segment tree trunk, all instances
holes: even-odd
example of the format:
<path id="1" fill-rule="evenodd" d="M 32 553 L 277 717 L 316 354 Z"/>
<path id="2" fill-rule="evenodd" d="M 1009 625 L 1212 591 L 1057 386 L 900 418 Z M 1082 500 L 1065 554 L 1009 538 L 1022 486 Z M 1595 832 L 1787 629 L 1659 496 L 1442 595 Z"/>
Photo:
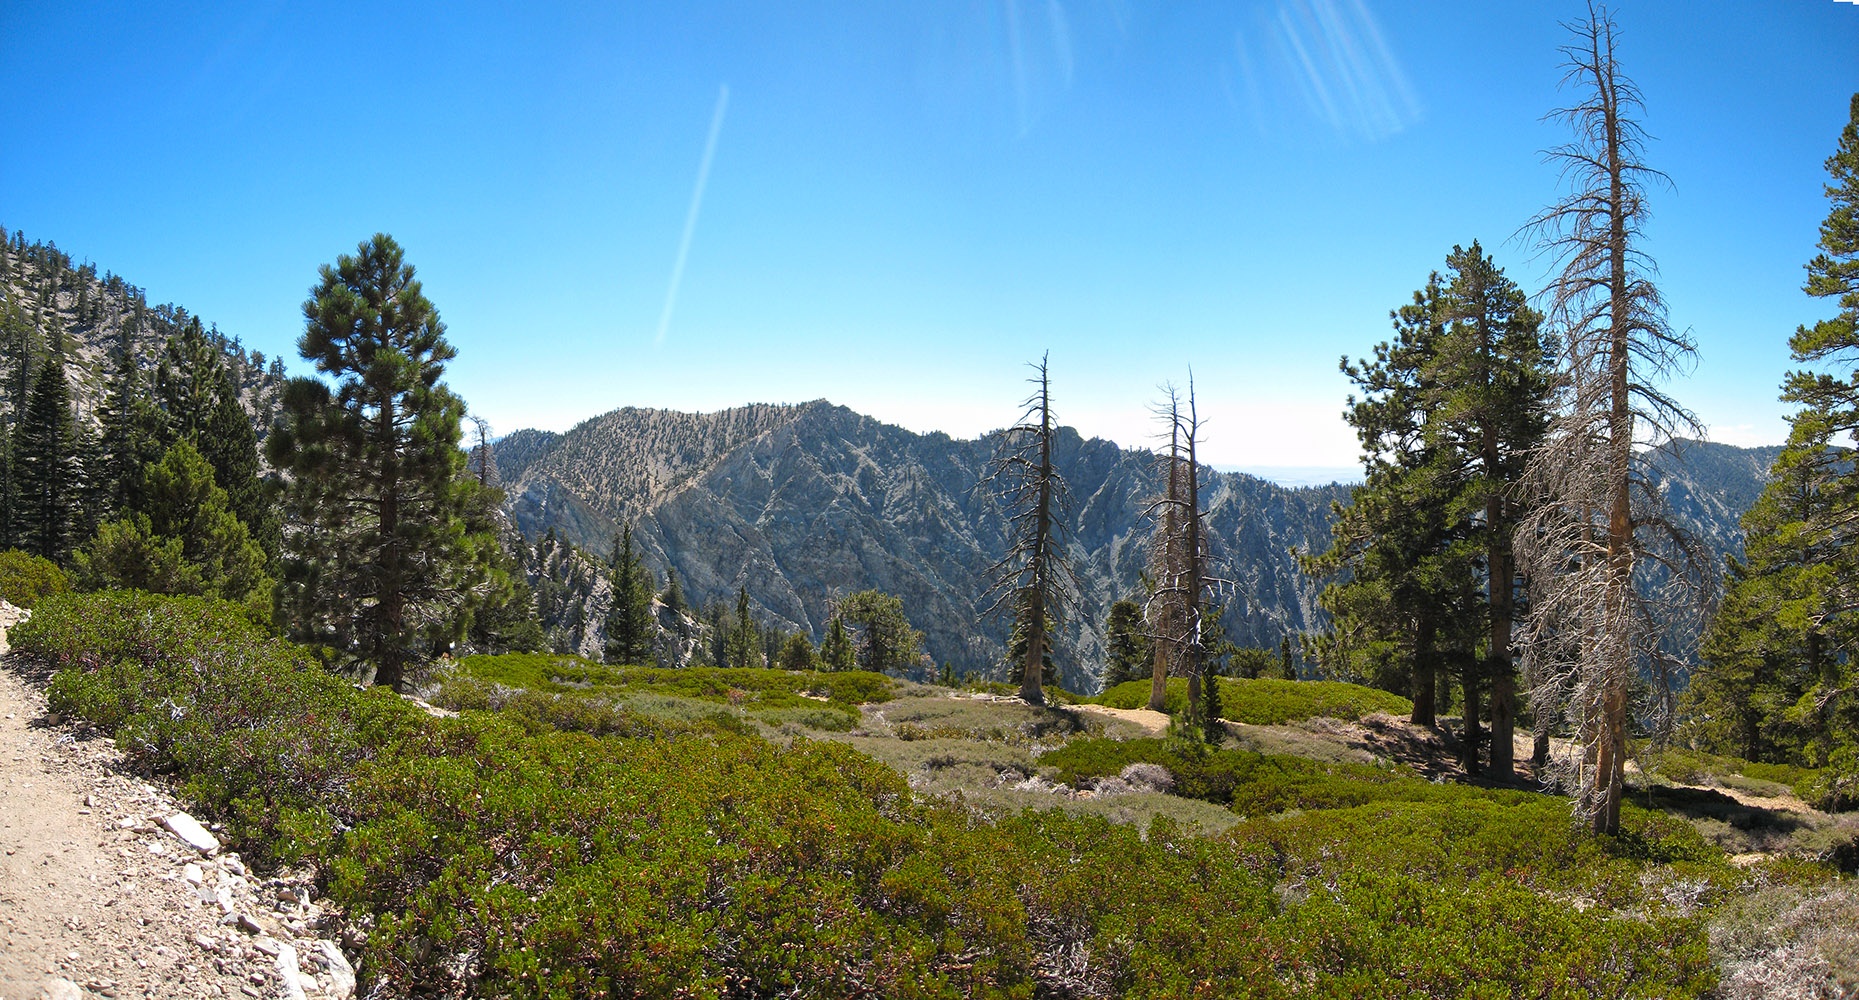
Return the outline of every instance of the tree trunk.
<path id="1" fill-rule="evenodd" d="M 1480 715 L 1482 702 L 1480 681 L 1484 672 L 1484 665 L 1476 655 L 1475 650 L 1465 650 L 1460 667 L 1463 699 L 1462 712 L 1463 720 L 1461 754 L 1462 763 L 1467 774 L 1474 775 L 1480 772 L 1479 744 L 1481 739 Z"/>
<path id="2" fill-rule="evenodd" d="M 1177 570 L 1176 512 L 1174 502 L 1178 494 L 1179 463 L 1176 457 L 1176 441 L 1171 439 L 1163 516 L 1163 565 L 1156 582 L 1161 589 L 1156 598 L 1158 615 L 1153 658 L 1152 689 L 1148 708 L 1153 711 L 1166 711 L 1166 682 L 1171 660 L 1171 648 L 1178 639 L 1175 635 L 1177 599 L 1172 589 L 1177 583 L 1171 579 Z"/>
<path id="3" fill-rule="evenodd" d="M 1436 724 L 1435 697 L 1435 639 L 1437 627 L 1431 615 L 1422 615 L 1418 623 L 1416 631 L 1413 685 L 1413 707 L 1410 719 L 1411 724 L 1431 727 Z"/>
<path id="4" fill-rule="evenodd" d="M 381 572 L 377 578 L 377 621 L 373 641 L 377 664 L 375 683 L 399 692 L 404 684 L 405 651 L 401 641 L 405 625 L 404 561 L 398 536 L 400 513 L 400 492 L 398 488 L 398 446 L 393 398 L 389 396 L 380 402 L 377 420 L 380 445 L 388 454 L 382 465 L 383 480 L 379 513 L 379 527 L 383 541 Z"/>
<path id="5" fill-rule="evenodd" d="M 1190 413 L 1187 432 L 1187 486 L 1185 555 L 1187 571 L 1185 602 L 1186 618 L 1185 668 L 1188 677 L 1189 717 L 1198 717 L 1202 709 L 1202 675 L 1201 612 L 1200 595 L 1203 587 L 1202 546 L 1198 502 L 1198 475 L 1196 451 L 1197 419 L 1192 383 L 1190 379 L 1189 394 Z"/>
<path id="6" fill-rule="evenodd" d="M 1514 777 L 1515 679 L 1510 649 L 1514 610 L 1512 587 L 1514 572 L 1509 547 L 1500 540 L 1502 532 L 1493 532 L 1489 557 L 1490 633 L 1487 653 L 1488 673 L 1491 692 L 1491 741 L 1488 776 L 1497 781 L 1509 781 Z M 1492 506 L 1501 506 L 1501 501 L 1494 499 Z"/>
<path id="7" fill-rule="evenodd" d="M 1618 106 L 1610 72 L 1606 83 L 1604 124 L 1609 165 L 1611 202 L 1609 239 L 1610 339 L 1607 359 L 1610 388 L 1608 483 L 1611 496 L 1608 542 L 1608 573 L 1603 614 L 1602 706 L 1599 721 L 1594 831 L 1609 834 L 1618 833 L 1620 796 L 1624 779 L 1627 716 L 1625 684 L 1632 668 L 1631 620 L 1628 616 L 1634 559 L 1630 488 L 1633 430 L 1630 393 L 1631 303 L 1628 292 L 1627 241 L 1622 203 L 1626 195 L 1619 145 Z"/>

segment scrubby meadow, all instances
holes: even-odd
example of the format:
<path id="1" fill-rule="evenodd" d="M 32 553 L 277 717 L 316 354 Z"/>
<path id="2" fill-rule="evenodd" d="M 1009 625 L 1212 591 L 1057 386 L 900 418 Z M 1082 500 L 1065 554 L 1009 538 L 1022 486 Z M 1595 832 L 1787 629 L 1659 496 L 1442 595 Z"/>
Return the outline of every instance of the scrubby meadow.
<path id="1" fill-rule="evenodd" d="M 1381 695 L 1313 684 L 1301 702 L 1278 683 L 1233 681 L 1222 695 L 1236 716 L 1271 719 L 1218 744 L 1168 736 L 1080 704 L 1033 707 L 977 691 L 910 684 L 875 674 L 615 667 L 544 654 L 468 658 L 421 677 L 425 701 L 350 684 L 249 621 L 241 607 L 205 599 L 108 592 L 48 597 L 11 635 L 16 651 L 51 670 L 51 706 L 116 739 L 137 766 L 170 779 L 256 863 L 309 865 L 332 912 L 366 936 L 360 966 L 366 995 L 595 996 L 1706 996 L 1758 996 L 1797 975 L 1791 955 L 1852 956 L 1824 938 L 1859 916 L 1859 897 L 1838 871 L 1854 859 L 1824 847 L 1854 826 L 1804 807 L 1751 810 L 1741 827 L 1772 834 L 1759 853 L 1714 843 L 1712 821 L 1683 797 L 1783 795 L 1782 775 L 1717 758 L 1669 756 L 1626 805 L 1621 835 L 1596 837 L 1571 825 L 1569 800 L 1532 790 L 1440 782 L 1333 738 L 1355 713 L 1384 711 Z M 1259 752 L 1243 734 L 1256 730 L 1282 745 L 1328 748 L 1314 756 Z M 1850 989 L 1859 967 L 1821 961 L 1815 981 Z"/>

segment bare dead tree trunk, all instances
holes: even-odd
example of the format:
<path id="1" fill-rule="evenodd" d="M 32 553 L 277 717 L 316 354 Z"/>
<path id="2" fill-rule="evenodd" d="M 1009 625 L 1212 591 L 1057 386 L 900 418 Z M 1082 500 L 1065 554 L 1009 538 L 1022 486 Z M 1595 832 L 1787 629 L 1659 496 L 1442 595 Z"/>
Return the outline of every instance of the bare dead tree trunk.
<path id="1" fill-rule="evenodd" d="M 1009 549 L 989 570 L 993 582 L 988 592 L 994 599 L 983 618 L 1010 618 L 1010 651 L 1015 633 L 1026 643 L 1020 661 L 1020 696 L 1030 704 L 1043 704 L 1043 672 L 1052 646 L 1051 631 L 1069 607 L 1069 596 L 1079 588 L 1065 551 L 1063 535 L 1072 504 L 1069 492 L 1055 466 L 1052 448 L 1056 425 L 1052 412 L 1047 358 L 1043 355 L 1030 381 L 1036 388 L 1024 403 L 1021 422 L 1003 434 L 1003 448 L 982 485 L 992 486 L 995 498 L 1007 512 Z"/>
<path id="2" fill-rule="evenodd" d="M 1552 114 L 1574 130 L 1576 139 L 1550 154 L 1563 165 L 1573 191 L 1532 223 L 1563 267 L 1546 292 L 1564 341 L 1563 399 L 1548 436 L 1532 458 L 1527 479 L 1544 499 L 1514 536 L 1533 593 L 1525 649 L 1539 718 L 1559 705 L 1583 745 L 1574 767 L 1578 815 L 1597 833 L 1617 833 L 1631 721 L 1629 690 L 1641 669 L 1663 670 L 1662 641 L 1677 610 L 1697 607 L 1710 580 L 1708 554 L 1672 520 L 1661 494 L 1635 461 L 1634 443 L 1662 444 L 1681 431 L 1698 433 L 1696 418 L 1656 387 L 1664 377 L 1689 364 L 1696 351 L 1688 336 L 1671 328 L 1637 240 L 1646 215 L 1641 179 L 1663 177 L 1640 161 L 1645 133 L 1632 114 L 1641 106 L 1638 91 L 1621 72 L 1615 59 L 1616 26 L 1605 8 L 1591 4 L 1587 20 L 1575 26 L 1564 83 L 1583 91 L 1582 102 Z M 1638 569 L 1662 565 L 1668 582 L 1658 593 L 1644 593 Z"/>
<path id="3" fill-rule="evenodd" d="M 1185 416 L 1178 392 L 1170 385 L 1164 402 L 1155 409 L 1159 418 L 1167 422 L 1168 450 L 1163 459 L 1164 493 L 1149 505 L 1148 513 L 1158 526 L 1150 542 L 1150 566 L 1155 585 L 1147 613 L 1154 654 L 1150 708 L 1161 712 L 1165 703 L 1167 677 L 1171 670 L 1186 676 L 1189 718 L 1198 719 L 1202 709 L 1203 683 L 1202 597 L 1210 582 L 1207 567 L 1208 538 L 1201 520 L 1196 447 L 1200 428 L 1191 380 Z"/>
<path id="4" fill-rule="evenodd" d="M 1165 711 L 1167 679 L 1171 666 L 1180 660 L 1175 644 L 1179 635 L 1178 606 L 1173 590 L 1179 559 L 1178 551 L 1177 502 L 1180 496 L 1179 409 L 1177 397 L 1170 389 L 1163 417 L 1168 421 L 1170 438 L 1167 452 L 1163 459 L 1165 474 L 1164 496 L 1160 504 L 1162 520 L 1159 531 L 1151 540 L 1151 565 L 1156 591 L 1151 597 L 1148 617 L 1153 651 L 1152 687 L 1148 708 L 1153 711 Z"/>
<path id="5" fill-rule="evenodd" d="M 481 486 L 490 486 L 494 484 L 494 466 L 492 458 L 492 429 L 488 420 L 481 416 L 473 415 L 468 418 L 473 425 L 476 439 L 476 444 L 474 448 L 477 467 L 477 480 Z"/>
<path id="6" fill-rule="evenodd" d="M 1192 378 L 1190 374 L 1188 397 L 1188 417 L 1184 428 L 1186 443 L 1186 498 L 1184 552 L 1185 560 L 1183 585 L 1186 620 L 1184 624 L 1183 668 L 1188 680 L 1189 717 L 1198 718 L 1202 703 L 1202 681 L 1203 653 L 1201 612 L 1204 583 L 1203 540 L 1198 491 L 1198 470 L 1196 446 L 1199 428 Z"/>

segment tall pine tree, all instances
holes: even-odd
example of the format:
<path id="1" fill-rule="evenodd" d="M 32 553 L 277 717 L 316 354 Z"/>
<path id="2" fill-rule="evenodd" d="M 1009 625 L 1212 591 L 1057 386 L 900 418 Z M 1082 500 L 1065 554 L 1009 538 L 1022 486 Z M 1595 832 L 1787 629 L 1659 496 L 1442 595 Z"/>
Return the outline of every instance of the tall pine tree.
<path id="1" fill-rule="evenodd" d="M 650 607 L 654 584 L 633 544 L 631 523 L 622 526 L 622 534 L 616 543 L 610 580 L 613 591 L 613 603 L 606 628 L 608 662 L 622 664 L 642 664 L 651 653 L 653 624 Z"/>
<path id="2" fill-rule="evenodd" d="M 455 353 L 444 337 L 444 328 L 398 244 L 380 233 L 322 270 L 305 308 L 306 328 L 298 350 L 329 382 L 304 377 L 287 384 L 281 425 L 267 441 L 272 463 L 290 472 L 282 606 L 293 634 L 373 672 L 376 683 L 400 688 L 408 670 L 444 644 L 469 622 L 461 610 L 488 574 L 489 545 L 467 528 L 469 505 L 460 440 L 464 403 L 441 382 L 445 364 Z"/>
<path id="3" fill-rule="evenodd" d="M 1723 605 L 1706 636 L 1705 656 L 1688 695 L 1692 732 L 1708 747 L 1755 759 L 1784 761 L 1826 768 L 1826 799 L 1859 802 L 1859 649 L 1859 328 L 1859 94 L 1855 94 L 1834 154 L 1826 162 L 1830 211 L 1820 230 L 1819 253 L 1807 264 L 1806 294 L 1833 302 L 1835 315 L 1798 328 L 1788 343 L 1794 360 L 1803 367 L 1786 376 L 1781 399 L 1797 405 L 1787 446 L 1775 463 L 1770 484 L 1745 517 L 1746 557 L 1732 564 Z"/>
<path id="4" fill-rule="evenodd" d="M 71 415 L 69 386 L 65 376 L 62 352 L 56 342 L 33 382 L 25 411 L 16 427 L 13 457 L 17 487 L 17 511 L 21 525 L 16 533 L 28 552 L 61 564 L 69 554 L 79 519 L 78 501 L 82 483 L 78 435 Z"/>

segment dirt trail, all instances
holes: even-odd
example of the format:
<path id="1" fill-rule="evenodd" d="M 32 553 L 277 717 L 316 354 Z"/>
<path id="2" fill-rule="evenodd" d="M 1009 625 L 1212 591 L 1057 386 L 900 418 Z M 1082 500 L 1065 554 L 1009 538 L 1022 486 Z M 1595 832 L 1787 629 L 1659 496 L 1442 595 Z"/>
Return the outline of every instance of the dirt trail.
<path id="1" fill-rule="evenodd" d="M 1078 704 L 1070 707 L 1085 712 L 1113 717 L 1137 724 L 1152 734 L 1160 734 L 1166 731 L 1170 720 L 1166 714 L 1148 709 L 1122 709 L 1094 704 Z"/>
<path id="2" fill-rule="evenodd" d="M 256 880 L 232 854 L 203 854 L 163 827 L 162 820 L 180 810 L 168 794 L 128 773 L 112 740 L 72 731 L 47 715 L 38 679 L 17 656 L 0 655 L 0 1000 L 265 997 L 346 997 L 353 989 L 346 959 L 331 958 L 309 930 L 319 913 L 288 876 Z M 278 956 L 295 950 L 298 991 L 293 991 Z"/>

